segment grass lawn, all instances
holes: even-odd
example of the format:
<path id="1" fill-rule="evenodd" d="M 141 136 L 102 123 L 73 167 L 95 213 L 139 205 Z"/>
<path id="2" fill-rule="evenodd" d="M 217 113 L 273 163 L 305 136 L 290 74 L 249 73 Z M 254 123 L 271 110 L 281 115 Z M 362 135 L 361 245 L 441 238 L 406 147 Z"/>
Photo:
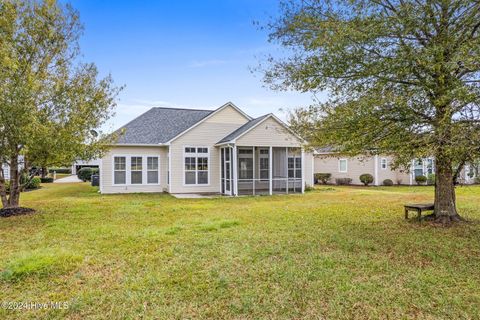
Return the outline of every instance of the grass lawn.
<path id="1" fill-rule="evenodd" d="M 0 302 L 68 302 L 68 310 L 13 311 L 0 308 L 0 319 L 15 318 L 125 319 L 154 318 L 320 319 L 414 318 L 427 319 L 480 319 L 480 187 L 458 187 L 459 210 L 471 223 L 446 229 L 404 221 L 402 203 L 432 201 L 433 189 L 429 187 L 321 187 L 304 195 L 207 199 L 177 199 L 160 194 L 102 195 L 87 184 L 47 184 L 40 190 L 22 194 L 22 205 L 40 209 L 36 215 L 0 219 Z"/>

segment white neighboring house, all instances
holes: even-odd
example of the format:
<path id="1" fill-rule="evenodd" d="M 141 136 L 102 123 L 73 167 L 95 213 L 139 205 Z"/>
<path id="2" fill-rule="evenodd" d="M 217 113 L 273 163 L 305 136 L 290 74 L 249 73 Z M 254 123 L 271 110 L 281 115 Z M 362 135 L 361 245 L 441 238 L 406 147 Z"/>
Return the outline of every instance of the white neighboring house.
<path id="1" fill-rule="evenodd" d="M 8 164 L 3 164 L 2 167 L 3 173 L 6 180 L 10 180 L 10 166 L 9 168 Z"/>
<path id="2" fill-rule="evenodd" d="M 84 167 L 97 168 L 99 168 L 101 159 L 92 159 L 87 161 L 83 160 L 76 160 L 71 166 L 71 171 L 73 175 L 76 175 L 78 170 L 79 170 Z"/>
<path id="3" fill-rule="evenodd" d="M 1 168 L 3 171 L 4 176 L 6 180 L 10 180 L 10 167 L 7 163 L 3 163 L 1 167 Z M 23 155 L 20 155 L 18 159 L 18 168 L 19 170 L 23 168 L 24 165 L 23 161 L 24 159 Z"/>
<path id="4" fill-rule="evenodd" d="M 118 141 L 100 161 L 100 192 L 106 193 L 164 192 L 175 193 L 214 193 L 232 196 L 289 193 L 303 193 L 305 186 L 313 186 L 313 155 L 303 149 L 304 141 L 299 137 L 284 123 L 271 113 L 254 119 L 230 102 L 214 110 L 183 109 L 169 108 L 153 108 L 122 127 L 118 132 L 123 132 Z"/>

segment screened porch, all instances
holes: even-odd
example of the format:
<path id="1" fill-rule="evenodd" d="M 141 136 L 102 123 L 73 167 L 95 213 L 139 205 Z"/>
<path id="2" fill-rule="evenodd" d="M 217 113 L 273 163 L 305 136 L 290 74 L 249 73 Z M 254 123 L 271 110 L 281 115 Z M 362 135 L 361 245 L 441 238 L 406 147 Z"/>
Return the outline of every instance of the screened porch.
<path id="1" fill-rule="evenodd" d="M 296 193 L 302 193 L 304 185 L 302 175 L 303 154 L 301 148 L 279 147 L 251 147 L 229 146 L 221 148 L 221 173 L 222 193 L 229 195 L 262 195 Z"/>

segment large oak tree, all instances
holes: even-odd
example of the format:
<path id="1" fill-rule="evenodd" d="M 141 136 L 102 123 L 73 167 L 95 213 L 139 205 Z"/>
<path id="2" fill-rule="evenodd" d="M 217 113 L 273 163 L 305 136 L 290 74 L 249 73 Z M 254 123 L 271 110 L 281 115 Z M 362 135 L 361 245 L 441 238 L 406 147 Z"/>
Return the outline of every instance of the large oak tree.
<path id="1" fill-rule="evenodd" d="M 78 14 L 71 6 L 58 3 L 53 0 L 36 1 L 0 0 L 0 163 L 7 163 L 10 167 L 10 192 L 6 190 L 7 184 L 3 170 L 0 170 L 0 198 L 4 207 L 18 207 L 20 192 L 34 173 L 29 169 L 35 164 L 43 166 L 70 163 L 78 157 L 91 157 L 100 154 L 108 140 L 102 134 L 98 135 L 94 130 L 100 127 L 112 114 L 119 88 L 114 87 L 110 76 L 100 79 L 95 64 L 80 63 L 78 40 L 83 28 L 79 20 Z"/>
<path id="2" fill-rule="evenodd" d="M 292 89 L 302 91 L 326 91 L 331 94 L 326 102 L 295 110 L 292 114 L 292 124 L 304 134 L 313 145 L 330 145 L 347 154 L 390 154 L 397 158 L 393 166 L 408 165 L 413 158 L 434 156 L 436 161 L 435 205 L 434 218 L 443 223 L 461 220 L 456 208 L 455 181 L 464 164 L 480 156 L 480 2 L 471 0 L 343 0 L 327 1 L 312 0 L 308 1 L 284 1 L 280 15 L 269 24 L 271 41 L 278 43 L 289 51 L 281 57 L 270 58 L 264 70 L 266 82 L 275 89 Z"/>

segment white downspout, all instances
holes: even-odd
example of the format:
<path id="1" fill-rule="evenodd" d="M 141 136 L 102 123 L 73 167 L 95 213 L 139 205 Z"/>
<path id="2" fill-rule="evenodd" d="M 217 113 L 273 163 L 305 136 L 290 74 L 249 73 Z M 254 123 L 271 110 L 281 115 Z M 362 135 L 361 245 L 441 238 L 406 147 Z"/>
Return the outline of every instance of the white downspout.
<path id="1" fill-rule="evenodd" d="M 305 170 L 304 151 L 302 147 L 301 152 L 301 167 L 302 177 L 301 181 L 302 185 L 301 184 L 301 189 L 302 195 L 305 191 Z"/>

